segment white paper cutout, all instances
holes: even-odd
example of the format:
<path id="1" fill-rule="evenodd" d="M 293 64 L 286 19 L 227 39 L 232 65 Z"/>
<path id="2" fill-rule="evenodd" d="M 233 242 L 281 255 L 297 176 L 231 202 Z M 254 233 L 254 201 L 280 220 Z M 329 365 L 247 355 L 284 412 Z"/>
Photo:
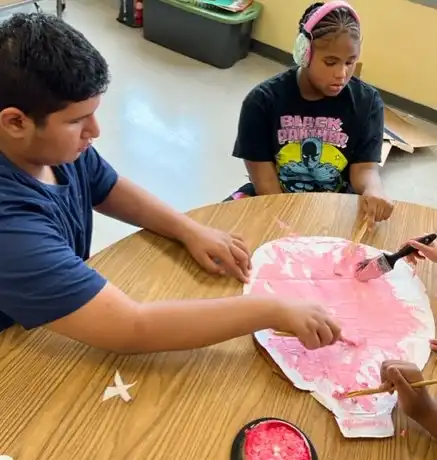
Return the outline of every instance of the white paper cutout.
<path id="1" fill-rule="evenodd" d="M 388 437 L 394 435 L 394 428 L 391 417 L 391 413 L 396 401 L 396 395 L 385 394 L 376 396 L 377 413 L 372 413 L 370 420 L 368 414 L 353 413 L 354 418 L 340 406 L 340 402 L 332 398 L 333 390 L 329 382 L 316 382 L 310 383 L 304 380 L 297 370 L 288 366 L 283 357 L 276 349 L 269 346 L 269 342 L 272 337 L 271 330 L 255 332 L 256 339 L 297 388 L 309 391 L 315 399 L 334 414 L 342 434 L 346 437 Z M 397 298 L 406 301 L 414 310 L 414 316 L 422 321 L 423 328 L 405 338 L 400 344 L 401 348 L 405 351 L 409 361 L 413 361 L 422 369 L 428 360 L 430 353 L 429 339 L 435 337 L 434 319 L 425 287 L 417 276 L 413 278 L 411 268 L 403 261 L 399 261 L 396 265 L 395 269 L 385 276 L 388 281 L 394 289 Z M 257 275 L 262 265 L 274 263 L 272 244 L 278 244 L 289 252 L 298 254 L 309 245 L 313 248 L 313 244 L 317 241 L 318 252 L 325 253 L 332 251 L 332 245 L 346 242 L 342 239 L 331 237 L 301 237 L 299 238 L 286 238 L 279 241 L 267 243 L 256 250 L 252 258 L 253 268 L 250 282 L 244 288 L 244 293 L 249 294 L 257 282 Z M 293 264 L 284 256 L 281 274 L 292 289 L 293 279 Z M 270 293 L 276 289 L 267 279 L 261 278 L 260 283 L 264 288 L 265 292 Z M 391 357 L 384 356 L 381 350 L 374 350 L 374 359 L 379 363 Z M 378 249 L 365 246 L 368 257 L 374 257 L 380 253 Z M 371 380 L 369 374 L 365 380 Z M 377 386 L 376 383 L 369 386 Z M 358 424 L 352 424 L 356 420 Z"/>
<path id="2" fill-rule="evenodd" d="M 5 455 L 0 455 L 0 460 L 13 460 L 13 458 L 9 456 Z"/>
<path id="3" fill-rule="evenodd" d="M 118 395 L 126 402 L 129 402 L 132 398 L 127 390 L 136 384 L 136 382 L 129 384 L 124 384 L 117 369 L 114 380 L 115 387 L 107 387 L 104 393 L 103 397 L 103 401 L 110 399 Z M 0 460 L 4 460 L 1 458 L 0 456 Z M 4 459 L 7 460 L 9 459 Z"/>

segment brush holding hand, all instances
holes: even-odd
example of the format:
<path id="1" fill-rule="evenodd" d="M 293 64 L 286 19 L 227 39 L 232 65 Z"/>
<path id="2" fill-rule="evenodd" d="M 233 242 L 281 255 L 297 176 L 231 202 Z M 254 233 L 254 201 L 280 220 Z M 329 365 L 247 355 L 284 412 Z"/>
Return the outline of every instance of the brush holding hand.
<path id="1" fill-rule="evenodd" d="M 411 263 L 415 265 L 417 264 L 419 260 L 425 260 L 427 259 L 434 263 L 437 263 L 437 239 L 428 245 L 423 244 L 417 241 L 417 239 L 411 239 L 404 245 L 406 246 L 408 245 L 415 248 L 418 252 L 411 254 L 406 259 Z M 430 344 L 433 351 L 437 351 L 437 340 L 431 340 Z"/>
<path id="2" fill-rule="evenodd" d="M 410 239 L 405 245 L 409 245 L 418 250 L 418 252 L 411 254 L 407 257 L 407 260 L 415 265 L 417 264 L 418 260 L 423 260 L 427 259 L 434 263 L 437 263 L 437 240 L 428 245 L 423 244 L 417 241 L 417 239 Z"/>
<path id="3" fill-rule="evenodd" d="M 388 390 L 397 392 L 399 406 L 407 416 L 414 420 L 429 432 L 432 436 L 437 437 L 437 402 L 430 394 L 426 388 L 414 388 L 410 385 L 424 380 L 422 373 L 415 364 L 403 361 L 385 361 L 381 367 L 381 376 L 382 388 Z"/>

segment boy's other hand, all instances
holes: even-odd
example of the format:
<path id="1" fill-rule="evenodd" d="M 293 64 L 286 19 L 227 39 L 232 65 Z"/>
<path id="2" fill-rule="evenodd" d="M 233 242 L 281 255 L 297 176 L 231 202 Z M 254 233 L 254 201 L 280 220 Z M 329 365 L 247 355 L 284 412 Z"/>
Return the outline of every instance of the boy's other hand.
<path id="1" fill-rule="evenodd" d="M 251 265 L 251 259 L 249 251 L 244 242 L 242 237 L 238 235 L 228 233 L 201 225 L 196 225 L 189 234 L 185 236 L 182 242 L 196 262 L 209 273 L 232 276 L 246 284 L 249 280 Z"/>

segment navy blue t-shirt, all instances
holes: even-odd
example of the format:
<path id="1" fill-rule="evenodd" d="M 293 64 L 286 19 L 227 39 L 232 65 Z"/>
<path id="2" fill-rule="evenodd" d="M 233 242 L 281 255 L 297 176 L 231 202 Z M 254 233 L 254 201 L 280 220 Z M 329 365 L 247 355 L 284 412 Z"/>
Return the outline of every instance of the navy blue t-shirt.
<path id="1" fill-rule="evenodd" d="M 349 169 L 351 164 L 368 162 L 379 163 L 381 159 L 384 123 L 384 108 L 382 100 L 376 89 L 353 76 L 350 81 L 338 96 L 314 101 L 305 100 L 302 96 L 298 84 L 297 68 L 292 68 L 260 84 L 249 93 L 243 102 L 239 121 L 238 132 L 233 153 L 235 157 L 254 162 L 274 162 L 281 187 L 284 192 L 339 192 L 350 189 Z"/>
<path id="2" fill-rule="evenodd" d="M 17 323 L 28 329 L 43 325 L 70 314 L 84 305 L 99 293 L 106 284 L 106 280 L 83 262 L 89 257 L 93 223 L 92 209 L 103 202 L 117 181 L 117 175 L 113 168 L 90 146 L 74 163 L 52 168 L 59 185 L 43 184 L 11 163 L 4 155 L 0 155 L 0 331 Z"/>

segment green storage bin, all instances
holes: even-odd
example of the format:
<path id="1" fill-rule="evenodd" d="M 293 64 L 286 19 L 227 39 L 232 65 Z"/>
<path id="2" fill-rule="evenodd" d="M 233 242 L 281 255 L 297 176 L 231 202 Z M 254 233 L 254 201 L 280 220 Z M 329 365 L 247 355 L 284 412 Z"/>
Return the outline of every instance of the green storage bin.
<path id="1" fill-rule="evenodd" d="M 175 0 L 143 0 L 143 22 L 144 38 L 179 53 L 219 68 L 228 68 L 233 66 L 237 61 L 246 57 L 249 51 L 253 24 L 262 11 L 262 5 L 256 2 L 242 12 L 234 13 L 221 10 L 200 7 L 187 2 Z"/>

